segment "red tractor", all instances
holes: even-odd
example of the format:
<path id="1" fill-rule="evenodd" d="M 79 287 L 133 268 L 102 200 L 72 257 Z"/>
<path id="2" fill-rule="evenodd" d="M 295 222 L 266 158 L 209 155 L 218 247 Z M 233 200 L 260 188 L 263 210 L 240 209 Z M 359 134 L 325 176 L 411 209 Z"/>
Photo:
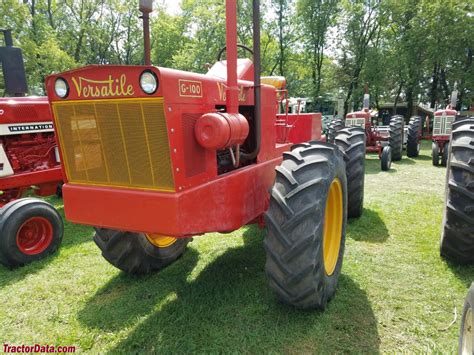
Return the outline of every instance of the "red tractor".
<path id="1" fill-rule="evenodd" d="M 359 127 L 364 128 L 366 140 L 366 152 L 371 153 L 377 153 L 381 161 L 381 168 L 384 172 L 390 169 L 392 161 L 398 161 L 402 159 L 404 134 L 404 118 L 398 115 L 392 116 L 389 126 L 374 126 L 372 122 L 371 115 L 369 111 L 369 99 L 368 90 L 366 86 L 366 93 L 364 96 L 364 107 L 362 111 L 351 112 L 346 115 L 345 121 L 341 119 L 336 119 L 331 122 L 329 126 L 328 137 L 328 142 L 333 142 L 338 131 L 345 127 Z"/>
<path id="2" fill-rule="evenodd" d="M 72 222 L 94 226 L 96 233 L 94 239 L 106 260 L 125 272 L 141 274 L 162 269 L 176 260 L 183 254 L 191 237 L 211 232 L 229 232 L 251 223 L 266 224 L 269 229 L 264 241 L 267 258 L 265 269 L 272 289 L 281 301 L 302 308 L 324 308 L 335 292 L 342 265 L 349 195 L 363 184 L 364 160 L 364 132 L 358 128 L 343 129 L 336 138 L 336 145 L 318 141 L 321 132 L 313 129 L 316 116 L 304 115 L 284 125 L 278 117 L 278 95 L 276 87 L 260 83 L 260 25 L 259 0 L 253 0 L 253 60 L 237 58 L 237 37 L 236 0 L 226 0 L 226 40 L 227 60 L 218 60 L 206 75 L 153 66 L 145 59 L 145 66 L 90 66 L 49 76 L 47 80 L 47 90 L 53 112 L 65 179 L 63 194 L 66 216 Z M 349 209 L 362 209 L 362 193 L 359 201 L 349 200 Z"/>
<path id="3" fill-rule="evenodd" d="M 0 62 L 2 66 L 6 93 L 13 97 L 0 98 L 0 263 L 10 267 L 19 266 L 44 257 L 57 250 L 62 240 L 63 228 L 61 217 L 52 206 L 43 201 L 31 198 L 21 199 L 27 189 L 33 186 L 36 195 L 45 196 L 55 194 L 62 179 L 62 174 L 48 99 L 44 97 L 24 97 L 27 91 L 26 79 L 21 49 L 13 46 L 10 30 L 2 30 L 5 40 L 5 46 L 0 47 Z"/>
<path id="4" fill-rule="evenodd" d="M 446 166 L 449 152 L 449 144 L 452 126 L 455 121 L 456 121 L 457 111 L 451 108 L 456 106 L 457 98 L 457 91 L 454 90 L 451 97 L 451 103 L 444 109 L 435 111 L 431 129 L 429 120 L 427 117 L 426 127 L 423 131 L 423 123 L 421 117 L 417 116 L 411 116 L 407 133 L 407 156 L 412 157 L 417 157 L 419 154 L 421 140 L 424 139 L 432 140 L 432 164 L 435 166 Z"/>

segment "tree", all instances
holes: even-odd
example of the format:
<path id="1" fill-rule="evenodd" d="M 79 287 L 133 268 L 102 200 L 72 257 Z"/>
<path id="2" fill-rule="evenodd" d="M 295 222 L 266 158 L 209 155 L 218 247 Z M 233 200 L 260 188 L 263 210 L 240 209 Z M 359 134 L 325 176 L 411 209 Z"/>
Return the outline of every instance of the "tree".
<path id="1" fill-rule="evenodd" d="M 303 47 L 309 58 L 309 62 L 311 66 L 312 89 L 311 91 L 314 103 L 318 103 L 321 90 L 321 76 L 324 59 L 324 53 L 327 43 L 327 34 L 328 30 L 335 22 L 338 6 L 338 0 L 298 0 L 297 5 L 297 12 L 302 25 Z"/>

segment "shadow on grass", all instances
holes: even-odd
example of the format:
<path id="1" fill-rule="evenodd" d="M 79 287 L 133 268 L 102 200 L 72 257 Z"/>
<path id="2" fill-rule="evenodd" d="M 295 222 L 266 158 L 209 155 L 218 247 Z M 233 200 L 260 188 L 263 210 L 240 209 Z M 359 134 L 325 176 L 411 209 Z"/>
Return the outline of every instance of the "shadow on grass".
<path id="1" fill-rule="evenodd" d="M 471 283 L 474 282 L 474 265 L 461 265 L 454 263 L 450 261 L 446 261 L 447 264 L 450 269 L 455 276 L 464 283 L 466 287 L 470 287 Z"/>
<path id="2" fill-rule="evenodd" d="M 381 243 L 386 241 L 389 236 L 389 232 L 383 220 L 376 211 L 370 209 L 364 208 L 363 212 L 361 217 L 357 219 L 348 219 L 348 237 L 354 240 L 359 241 L 364 241 L 376 243 Z"/>
<path id="3" fill-rule="evenodd" d="M 61 253 L 80 244 L 91 241 L 93 233 L 92 228 L 80 225 L 76 225 L 71 223 L 64 223 L 64 237 L 58 252 L 43 259 L 21 267 L 13 269 L 10 269 L 0 264 L 0 288 L 22 280 L 24 278 L 40 271 L 49 264 L 61 255 Z M 64 221 L 65 221 L 64 214 L 64 209 L 62 205 L 58 205 L 58 201 L 62 201 L 59 198 L 51 198 L 45 199 L 54 205 Z"/>
<path id="4" fill-rule="evenodd" d="M 279 304 L 268 289 L 263 270 L 265 259 L 261 238 L 263 232 L 251 225 L 244 234 L 244 246 L 229 249 L 210 263 L 193 279 L 187 277 L 197 258 L 197 253 L 191 249 L 181 260 L 156 275 L 136 279 L 122 274 L 114 278 L 95 295 L 78 315 L 79 321 L 89 327 L 97 328 L 106 332 L 123 330 L 128 324 L 133 330 L 111 352 L 203 353 L 262 352 L 378 352 L 380 342 L 377 331 L 377 323 L 366 294 L 350 277 L 342 274 L 338 292 L 325 312 L 303 311 Z"/>

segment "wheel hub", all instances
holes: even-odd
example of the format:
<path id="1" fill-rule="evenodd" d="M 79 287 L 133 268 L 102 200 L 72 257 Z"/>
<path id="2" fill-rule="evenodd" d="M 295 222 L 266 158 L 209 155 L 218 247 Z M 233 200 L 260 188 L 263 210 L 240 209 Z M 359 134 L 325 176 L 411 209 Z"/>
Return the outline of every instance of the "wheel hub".
<path id="1" fill-rule="evenodd" d="M 342 187 L 340 182 L 337 178 L 333 180 L 330 186 L 326 204 L 324 224 L 323 243 L 323 253 L 324 265 L 326 273 L 329 277 L 333 274 L 336 267 L 339 256 L 342 235 L 343 211 L 343 206 Z"/>
<path id="2" fill-rule="evenodd" d="M 464 319 L 463 330 L 462 339 L 461 350 L 461 354 L 465 355 L 470 354 L 468 355 L 473 354 L 473 340 L 472 317 L 472 312 L 470 307 L 469 307 L 466 314 Z"/>
<path id="3" fill-rule="evenodd" d="M 20 227 L 17 232 L 16 240 L 19 250 L 23 253 L 29 255 L 36 255 L 41 253 L 48 248 L 53 239 L 53 227 L 51 223 L 48 219 L 41 217 L 32 217 L 25 221 Z"/>
<path id="4" fill-rule="evenodd" d="M 177 238 L 162 235 L 158 234 L 146 234 L 148 241 L 154 245 L 159 248 L 165 248 L 170 246 L 176 242 Z"/>

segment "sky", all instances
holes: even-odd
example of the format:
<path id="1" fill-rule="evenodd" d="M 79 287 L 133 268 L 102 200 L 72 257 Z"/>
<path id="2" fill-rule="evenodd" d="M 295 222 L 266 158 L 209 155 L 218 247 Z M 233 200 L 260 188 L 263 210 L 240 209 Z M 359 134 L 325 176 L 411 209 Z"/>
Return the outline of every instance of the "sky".
<path id="1" fill-rule="evenodd" d="M 167 12 L 171 14 L 176 14 L 178 13 L 180 9 L 180 5 L 181 1 L 179 0 L 155 0 L 156 2 L 160 4 L 164 4 Z"/>

